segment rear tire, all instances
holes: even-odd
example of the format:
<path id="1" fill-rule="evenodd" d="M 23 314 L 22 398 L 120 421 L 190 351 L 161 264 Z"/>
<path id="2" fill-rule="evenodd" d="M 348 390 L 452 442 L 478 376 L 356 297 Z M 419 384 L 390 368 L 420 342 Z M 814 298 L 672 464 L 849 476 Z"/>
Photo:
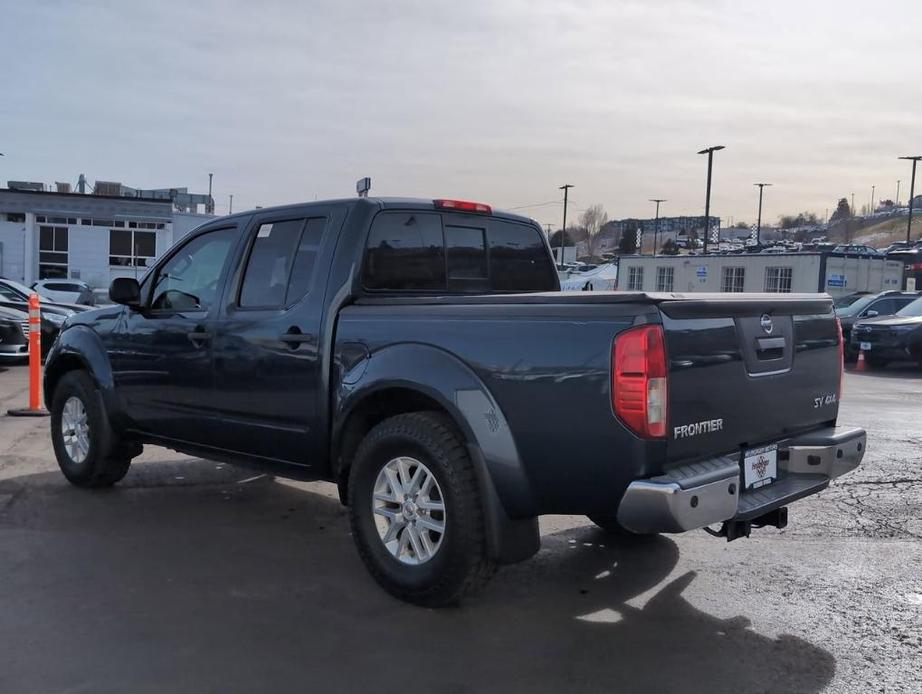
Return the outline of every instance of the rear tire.
<path id="1" fill-rule="evenodd" d="M 121 440 L 112 430 L 101 396 L 92 379 L 84 371 L 70 371 L 63 376 L 53 394 L 50 417 L 53 448 L 60 468 L 66 479 L 75 486 L 91 488 L 111 486 L 123 478 L 129 469 L 132 457 L 140 453 L 140 445 Z"/>
<path id="2" fill-rule="evenodd" d="M 361 558 L 376 581 L 390 594 L 402 600 L 422 606 L 437 607 L 453 604 L 484 585 L 495 571 L 495 562 L 488 557 L 483 508 L 473 466 L 463 441 L 448 418 L 437 412 L 417 412 L 394 416 L 378 424 L 365 437 L 357 450 L 350 472 L 348 501 L 352 533 Z"/>

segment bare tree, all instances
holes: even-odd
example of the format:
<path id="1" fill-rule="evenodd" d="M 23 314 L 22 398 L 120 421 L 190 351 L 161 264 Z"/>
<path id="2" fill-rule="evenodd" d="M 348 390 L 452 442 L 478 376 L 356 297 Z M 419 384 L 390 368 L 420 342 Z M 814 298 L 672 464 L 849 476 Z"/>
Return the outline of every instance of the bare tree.
<path id="1" fill-rule="evenodd" d="M 600 240 L 599 233 L 601 229 L 608 221 L 608 215 L 601 204 L 595 204 L 584 211 L 579 218 L 579 224 L 586 232 L 589 251 L 590 256 L 596 257 L 598 253 Z"/>

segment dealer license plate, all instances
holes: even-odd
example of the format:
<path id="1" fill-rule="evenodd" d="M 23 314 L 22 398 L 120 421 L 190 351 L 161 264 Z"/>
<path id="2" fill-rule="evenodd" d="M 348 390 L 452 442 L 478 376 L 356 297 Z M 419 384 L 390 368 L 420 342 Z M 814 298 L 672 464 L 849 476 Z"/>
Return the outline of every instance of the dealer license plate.
<path id="1" fill-rule="evenodd" d="M 868 351 L 871 350 L 872 346 L 873 345 L 869 342 L 860 342 L 859 344 L 860 350 L 864 351 Z"/>
<path id="2" fill-rule="evenodd" d="M 743 482 L 744 489 L 755 489 L 772 483 L 777 477 L 777 444 L 763 447 L 745 450 L 743 454 Z"/>

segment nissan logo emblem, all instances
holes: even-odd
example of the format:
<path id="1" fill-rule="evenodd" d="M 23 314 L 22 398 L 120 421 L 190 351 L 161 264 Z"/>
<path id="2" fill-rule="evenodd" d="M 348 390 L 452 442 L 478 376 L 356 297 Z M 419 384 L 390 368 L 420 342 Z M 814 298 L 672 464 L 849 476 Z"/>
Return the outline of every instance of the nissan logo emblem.
<path id="1" fill-rule="evenodd" d="M 768 314 L 763 314 L 760 319 L 760 325 L 764 332 L 768 334 L 772 332 L 773 328 L 772 317 Z"/>

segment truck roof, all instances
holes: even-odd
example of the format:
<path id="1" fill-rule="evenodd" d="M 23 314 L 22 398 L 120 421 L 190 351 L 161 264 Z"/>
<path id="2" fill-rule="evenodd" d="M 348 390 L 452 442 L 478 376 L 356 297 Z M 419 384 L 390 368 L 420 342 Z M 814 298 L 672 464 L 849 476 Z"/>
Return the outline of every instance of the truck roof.
<path id="1" fill-rule="evenodd" d="M 258 213 L 273 212 L 301 209 L 306 207 L 336 205 L 358 206 L 365 205 L 375 206 L 381 209 L 417 209 L 431 211 L 436 210 L 435 199 L 404 197 L 374 197 L 362 198 L 352 197 L 302 202 L 256 209 L 247 210 L 227 216 L 226 218 L 238 218 Z M 531 218 L 495 208 L 491 206 L 491 212 L 488 216 L 496 217 L 531 224 L 537 224 Z M 441 211 L 451 211 L 442 209 Z"/>

